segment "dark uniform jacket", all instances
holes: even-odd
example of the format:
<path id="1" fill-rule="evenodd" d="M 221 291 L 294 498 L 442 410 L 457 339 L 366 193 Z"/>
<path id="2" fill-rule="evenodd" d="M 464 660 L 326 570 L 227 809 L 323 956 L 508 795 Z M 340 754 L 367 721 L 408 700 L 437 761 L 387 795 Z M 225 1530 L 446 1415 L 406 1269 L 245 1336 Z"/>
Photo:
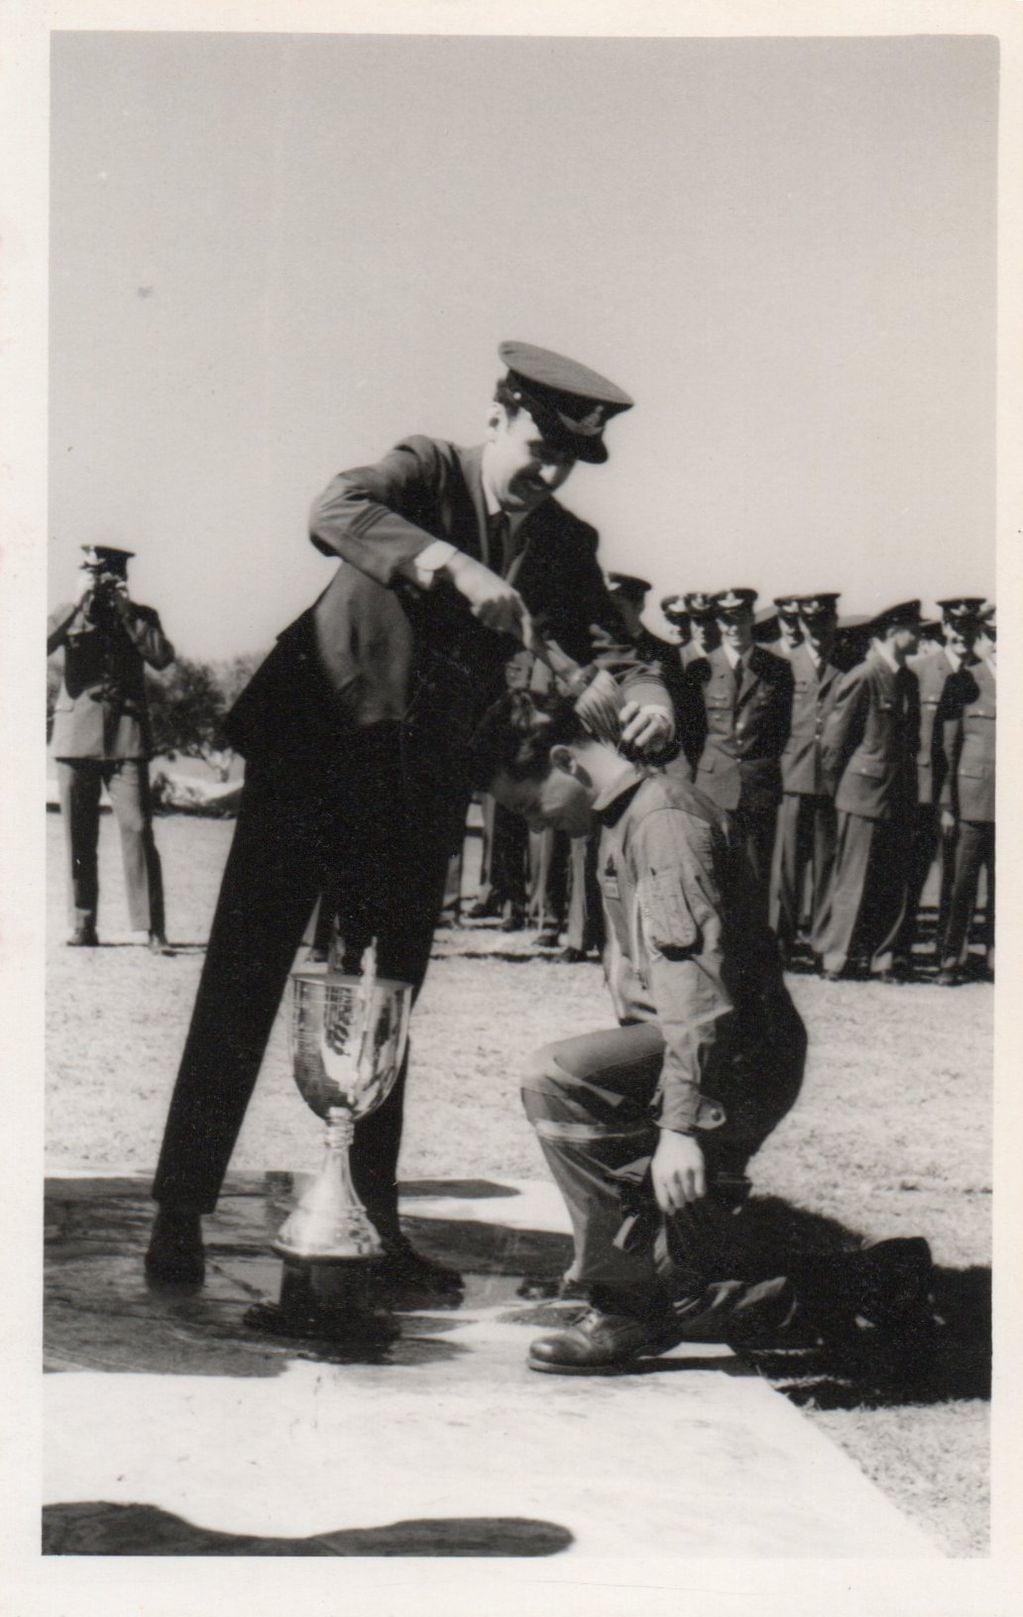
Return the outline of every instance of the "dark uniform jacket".
<path id="1" fill-rule="evenodd" d="M 666 1044 L 658 1097 L 658 1122 L 667 1129 L 688 1130 L 698 1116 L 701 1094 L 731 1104 L 729 1072 L 738 1053 L 747 1052 L 767 1085 L 765 1046 L 771 1047 L 776 1020 L 795 1017 L 784 983 L 774 937 L 760 919 L 751 873 L 740 849 L 733 843 L 726 816 L 697 789 L 678 777 L 656 770 L 631 772 L 594 806 L 602 823 L 597 869 L 608 923 L 605 967 L 619 1021 L 656 1020 Z"/>
<path id="2" fill-rule="evenodd" d="M 77 603 L 63 603 L 48 619 L 48 653 L 64 646 L 63 678 L 56 702 L 51 746 L 54 757 L 116 760 L 148 758 L 152 752 L 144 679 L 145 664 L 161 670 L 174 660 L 174 648 L 163 632 L 157 612 L 149 607 L 131 602 L 123 619 L 112 607 L 102 627 L 87 622 Z"/>
<path id="3" fill-rule="evenodd" d="M 941 800 L 945 769 L 945 756 L 939 719 L 946 705 L 944 700 L 947 684 L 953 676 L 953 665 L 941 646 L 937 651 L 910 659 L 907 665 L 916 676 L 919 688 L 920 716 L 919 742 L 917 756 L 917 800 L 920 805 L 937 805 Z"/>
<path id="4" fill-rule="evenodd" d="M 919 728 L 919 696 L 916 676 L 904 666 L 897 671 L 873 648 L 864 660 L 840 679 L 822 737 L 822 760 L 825 783 L 835 794 L 836 810 L 885 821 L 907 812 L 916 801 L 916 762 Z"/>
<path id="5" fill-rule="evenodd" d="M 941 796 L 942 806 L 951 808 L 961 820 L 974 823 L 994 823 L 995 816 L 996 778 L 995 766 L 997 677 L 988 660 L 978 659 L 972 662 L 964 662 L 947 683 L 942 718 L 943 750 L 949 764 Z"/>
<path id="6" fill-rule="evenodd" d="M 843 671 L 833 662 L 824 660 L 817 667 L 805 644 L 794 647 L 788 659 L 793 673 L 793 693 L 791 727 L 781 758 L 782 791 L 789 794 L 818 796 L 826 795 L 821 748 L 824 724 Z"/>
<path id="7" fill-rule="evenodd" d="M 789 735 L 793 683 L 790 663 L 754 644 L 737 690 L 735 675 L 722 646 L 691 664 L 687 674 L 693 688 L 702 698 L 702 745 L 696 766 L 695 783 L 719 806 L 726 809 L 768 810 L 776 805 L 781 795 L 780 757 Z"/>
<path id="8" fill-rule="evenodd" d="M 400 571 L 434 540 L 443 539 L 501 573 L 502 557 L 490 555 L 481 470 L 482 451 L 418 436 L 403 441 L 377 464 L 339 474 L 312 508 L 311 540 L 324 554 L 340 556 L 341 565 L 317 602 L 283 633 L 228 717 L 232 743 L 247 756 L 343 752 L 346 733 L 385 720 L 404 720 L 425 753 L 457 758 L 479 713 L 504 690 L 503 667 L 519 643 L 480 626 L 455 588 L 442 580 L 424 590 Z M 597 532 L 551 498 L 526 517 L 517 532 L 518 552 L 506 576 L 515 584 L 540 629 L 581 665 L 597 660 L 621 677 L 631 700 L 666 702 L 662 682 L 635 654 L 596 560 Z"/>

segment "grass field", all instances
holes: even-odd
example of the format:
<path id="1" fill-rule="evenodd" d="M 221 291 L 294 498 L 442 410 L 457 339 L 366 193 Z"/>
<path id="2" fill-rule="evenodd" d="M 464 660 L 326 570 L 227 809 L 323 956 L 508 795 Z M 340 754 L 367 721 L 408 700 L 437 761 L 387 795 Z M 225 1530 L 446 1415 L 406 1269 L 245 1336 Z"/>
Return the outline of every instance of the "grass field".
<path id="1" fill-rule="evenodd" d="M 759 1365 L 953 1557 L 987 1554 L 992 990 L 981 982 L 946 991 L 926 985 L 831 984 L 796 975 L 790 985 L 810 1032 L 810 1057 L 803 1097 L 754 1162 L 754 1221 L 791 1239 L 834 1247 L 858 1237 L 924 1233 L 935 1251 L 940 1329 L 928 1367 L 895 1381 L 876 1366 L 822 1365 L 805 1355 L 763 1357 Z M 158 821 L 157 836 L 164 860 L 172 959 L 130 945 L 115 827 L 105 816 L 101 845 L 100 950 L 67 950 L 61 820 L 49 814 L 47 1162 L 52 1166 L 150 1168 L 155 1159 L 232 827 L 226 823 L 174 816 Z M 438 934 L 436 958 L 415 1015 L 402 1177 L 544 1176 L 542 1159 L 518 1102 L 518 1076 L 528 1051 L 547 1040 L 609 1024 L 610 1009 L 596 965 L 569 966 L 530 951 L 529 937 L 477 926 Z M 237 1168 L 305 1167 L 318 1156 L 318 1126 L 294 1092 L 280 1015 L 234 1163 Z"/>

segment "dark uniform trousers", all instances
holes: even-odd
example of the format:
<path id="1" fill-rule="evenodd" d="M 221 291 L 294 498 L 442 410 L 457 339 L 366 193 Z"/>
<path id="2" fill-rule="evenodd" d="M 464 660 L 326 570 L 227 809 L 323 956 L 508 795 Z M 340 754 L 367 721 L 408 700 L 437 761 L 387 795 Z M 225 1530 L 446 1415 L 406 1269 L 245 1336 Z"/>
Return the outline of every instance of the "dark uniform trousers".
<path id="1" fill-rule="evenodd" d="M 801 927 L 805 880 L 809 869 L 811 875 L 811 948 L 818 954 L 835 862 L 837 823 L 834 801 L 828 796 L 794 792 L 783 794 L 778 814 L 771 888 L 770 924 L 782 945 L 789 946 L 795 942 Z"/>
<path id="2" fill-rule="evenodd" d="M 464 820 L 465 800 L 437 798 L 434 814 L 424 812 L 423 794 L 406 776 L 400 724 L 388 722 L 352 732 L 341 765 L 317 781 L 302 772 L 251 760 L 153 1188 L 157 1201 L 182 1201 L 213 1211 L 294 958 L 318 895 L 326 888 L 345 890 L 344 918 L 361 940 L 376 936 L 378 974 L 421 986 L 427 969 L 434 926 L 444 889 L 452 838 Z M 402 1120 L 406 1062 L 387 1101 L 356 1126 L 352 1165 L 355 1187 L 384 1236 L 397 1233 L 396 1170 Z"/>
<path id="3" fill-rule="evenodd" d="M 948 701 L 960 682 L 944 649 L 910 659 L 908 665 L 919 679 L 920 721 L 917 761 L 917 806 L 911 816 L 907 871 L 907 899 L 905 923 L 896 954 L 909 962 L 917 938 L 922 894 L 935 861 L 941 865 L 934 953 L 938 954 L 947 919 L 954 853 L 953 840 L 941 832 L 941 808 L 947 763 L 944 753 L 942 732 Z"/>
<path id="4" fill-rule="evenodd" d="M 647 1020 L 570 1038 L 542 1048 L 533 1058 L 523 1085 L 523 1103 L 571 1216 L 576 1248 L 572 1274 L 582 1284 L 648 1297 L 652 1287 L 687 1292 L 734 1272 L 720 1250 L 722 1232 L 715 1212 L 725 1212 L 735 1187 L 741 1186 L 748 1161 L 795 1102 L 801 1086 L 806 1048 L 804 1027 L 787 996 L 762 1001 L 755 1031 L 739 1044 L 729 1072 L 718 1075 L 713 1096 L 724 1108 L 727 1120 L 717 1128 L 699 1128 L 698 1137 L 707 1163 L 710 1194 L 697 1215 L 688 1212 L 661 1223 L 653 1239 L 621 1240 L 624 1219 L 646 1175 L 660 1133 L 650 1111 L 664 1060 L 665 1044 L 659 1025 Z"/>
<path id="5" fill-rule="evenodd" d="M 954 969 L 965 964 L 969 953 L 969 932 L 978 893 L 980 870 L 985 866 L 987 891 L 983 938 L 989 970 L 994 969 L 995 865 L 995 792 L 997 680 L 994 668 L 986 662 L 973 660 L 960 668 L 943 737 L 950 763 L 944 793 L 946 805 L 956 814 L 957 827 L 948 918 L 941 940 L 940 955 L 942 967 Z"/>
<path id="6" fill-rule="evenodd" d="M 69 917 L 72 927 L 95 929 L 98 903 L 98 851 L 101 787 L 106 786 L 119 829 L 131 928 L 163 934 L 165 927 L 162 868 L 152 829 L 152 805 L 147 761 L 143 758 L 105 759 L 57 759 L 57 774 L 69 869 Z"/>
<path id="7" fill-rule="evenodd" d="M 904 931 L 907 903 L 906 868 L 912 812 L 909 806 L 888 820 L 875 820 L 846 811 L 838 810 L 835 870 L 816 948 L 826 971 L 843 972 L 862 942 L 869 951 L 870 971 L 875 974 L 891 970 L 901 958 L 897 951 Z"/>
<path id="8" fill-rule="evenodd" d="M 841 973 L 860 949 L 868 955 L 871 973 L 880 974 L 901 963 L 900 946 L 905 933 L 909 850 L 918 795 L 917 764 L 920 710 L 917 679 L 906 667 L 893 668 L 879 651 L 873 651 L 841 679 L 824 728 L 821 757 L 826 780 L 836 784 L 837 837 L 834 874 L 826 913 L 820 931 L 818 949 L 825 971 Z"/>

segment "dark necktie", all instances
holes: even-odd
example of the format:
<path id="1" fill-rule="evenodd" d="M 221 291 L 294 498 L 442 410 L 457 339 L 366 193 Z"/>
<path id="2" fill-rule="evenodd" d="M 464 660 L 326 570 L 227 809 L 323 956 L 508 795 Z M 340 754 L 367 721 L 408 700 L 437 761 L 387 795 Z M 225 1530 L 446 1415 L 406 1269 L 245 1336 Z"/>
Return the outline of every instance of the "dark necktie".
<path id="1" fill-rule="evenodd" d="M 514 555 L 509 518 L 506 512 L 500 511 L 488 519 L 488 529 L 490 560 L 491 569 L 506 578 Z"/>

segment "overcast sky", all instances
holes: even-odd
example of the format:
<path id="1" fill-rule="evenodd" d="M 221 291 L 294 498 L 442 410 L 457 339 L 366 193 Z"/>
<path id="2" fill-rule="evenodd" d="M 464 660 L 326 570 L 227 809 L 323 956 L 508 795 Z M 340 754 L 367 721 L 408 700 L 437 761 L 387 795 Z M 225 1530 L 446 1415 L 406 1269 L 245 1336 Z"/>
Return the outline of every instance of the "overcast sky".
<path id="1" fill-rule="evenodd" d="M 215 657 L 264 648 L 327 582 L 332 567 L 306 540 L 308 505 L 337 469 L 373 459 L 410 430 L 472 443 L 480 437 L 502 337 L 545 343 L 603 371 L 634 394 L 638 406 L 608 428 L 609 464 L 576 469 L 562 498 L 601 529 L 604 566 L 645 573 L 663 591 L 751 584 L 765 595 L 840 588 L 846 611 L 866 611 L 905 597 L 994 592 L 995 185 L 998 44 L 985 38 L 738 40 L 270 36 L 121 34 L 56 35 L 52 87 L 50 599 L 67 595 L 83 540 L 136 548 L 134 594 L 156 606 L 182 654 Z"/>

